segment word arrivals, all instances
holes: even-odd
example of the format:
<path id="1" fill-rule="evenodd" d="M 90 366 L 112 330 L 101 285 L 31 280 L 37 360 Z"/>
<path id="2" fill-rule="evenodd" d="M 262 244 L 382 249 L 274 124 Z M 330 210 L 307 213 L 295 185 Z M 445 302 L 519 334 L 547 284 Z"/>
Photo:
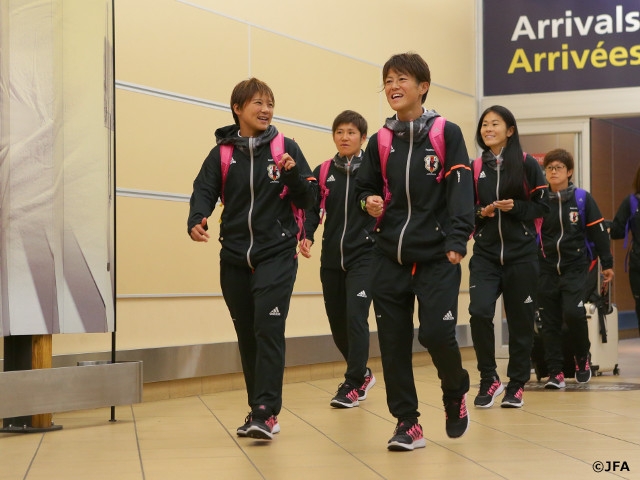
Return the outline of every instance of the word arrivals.
<path id="1" fill-rule="evenodd" d="M 565 12 L 566 18 L 548 19 L 541 19 L 537 21 L 537 33 L 526 15 L 520 16 L 510 41 L 517 41 L 522 35 L 530 40 L 545 39 L 545 29 L 550 28 L 551 38 L 559 38 L 563 32 L 565 37 L 569 38 L 573 36 L 573 26 L 575 25 L 577 32 L 580 36 L 587 36 L 593 28 L 594 34 L 605 35 L 616 33 L 632 33 L 640 30 L 640 11 L 632 11 L 625 14 L 623 5 L 617 5 L 615 15 L 601 14 L 596 16 L 590 15 L 584 19 L 573 16 L 570 10 Z"/>

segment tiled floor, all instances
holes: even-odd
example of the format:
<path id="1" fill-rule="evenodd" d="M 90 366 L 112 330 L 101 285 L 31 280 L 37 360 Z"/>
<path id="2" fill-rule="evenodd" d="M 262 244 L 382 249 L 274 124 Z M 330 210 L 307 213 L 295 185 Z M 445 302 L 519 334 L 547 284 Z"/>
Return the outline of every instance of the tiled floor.
<path id="1" fill-rule="evenodd" d="M 598 479 L 611 478 L 640 479 L 640 339 L 620 340 L 620 377 L 609 374 L 594 378 L 584 389 L 569 388 L 565 391 L 547 391 L 532 383 L 525 392 L 523 409 L 501 409 L 498 405 L 486 410 L 470 407 L 471 427 L 464 437 L 454 440 L 445 437 L 444 417 L 437 377 L 433 366 L 419 366 L 415 370 L 427 447 L 411 452 L 388 452 L 385 445 L 396 424 L 387 411 L 381 371 L 376 385 L 359 408 L 340 410 L 329 408 L 329 401 L 339 382 L 339 377 L 284 385 L 284 407 L 279 418 L 282 431 L 270 444 L 234 435 L 247 412 L 244 390 L 143 403 L 116 409 L 117 422 L 109 422 L 109 408 L 54 415 L 54 421 L 64 429 L 44 434 L 0 434 L 0 479 L 57 480 L 120 479 L 124 480 L 207 479 L 428 479 Z M 478 386 L 473 360 L 465 362 L 475 381 L 468 399 L 471 405 Z M 609 472 L 593 472 L 600 461 Z M 502 377 L 507 365 L 501 360 Z"/>

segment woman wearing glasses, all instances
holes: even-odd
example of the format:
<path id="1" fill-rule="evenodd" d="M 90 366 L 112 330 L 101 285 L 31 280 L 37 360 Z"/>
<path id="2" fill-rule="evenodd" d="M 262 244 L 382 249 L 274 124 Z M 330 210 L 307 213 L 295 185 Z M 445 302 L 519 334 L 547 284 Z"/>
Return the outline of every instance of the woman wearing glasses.
<path id="1" fill-rule="evenodd" d="M 613 278 L 613 258 L 611 254 L 609 237 L 602 214 L 593 198 L 588 192 L 579 189 L 571 182 L 574 166 L 573 156 L 564 149 L 555 149 L 546 154 L 543 163 L 549 188 L 549 198 L 550 212 L 544 216 L 541 230 L 540 275 L 538 286 L 539 311 L 542 319 L 545 360 L 550 376 L 544 387 L 548 389 L 561 389 L 566 387 L 563 369 L 564 357 L 562 342 L 562 326 L 566 323 L 576 366 L 575 376 L 577 383 L 587 383 L 591 377 L 589 352 L 590 346 L 587 318 L 584 304 L 588 274 L 592 258 L 599 257 L 604 281 L 609 283 Z M 589 246 L 587 239 L 595 245 L 593 249 Z"/>
<path id="2" fill-rule="evenodd" d="M 507 108 L 495 105 L 484 111 L 477 126 L 476 141 L 483 150 L 482 156 L 473 162 L 483 162 L 474 166 L 476 213 L 473 254 L 470 260 L 470 327 L 480 375 L 480 388 L 473 404 L 479 408 L 490 408 L 496 397 L 506 389 L 498 376 L 495 355 L 494 317 L 497 299 L 502 293 L 509 333 L 509 359 L 507 373 L 509 380 L 501 406 L 508 408 L 522 408 L 524 386 L 530 376 L 530 356 L 532 347 L 537 281 L 539 270 L 537 251 L 535 220 L 548 211 L 547 199 L 548 193 L 545 179 L 537 161 L 532 157 L 523 153 L 514 116 Z"/>

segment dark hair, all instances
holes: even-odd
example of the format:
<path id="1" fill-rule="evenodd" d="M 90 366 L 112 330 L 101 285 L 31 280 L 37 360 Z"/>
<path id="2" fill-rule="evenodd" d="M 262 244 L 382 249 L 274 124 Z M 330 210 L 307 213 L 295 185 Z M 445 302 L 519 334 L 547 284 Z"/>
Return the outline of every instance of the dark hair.
<path id="1" fill-rule="evenodd" d="M 368 125 L 366 120 L 363 116 L 356 112 L 352 110 L 345 110 L 336 116 L 333 122 L 332 129 L 332 133 L 336 134 L 335 133 L 337 129 L 340 125 L 352 123 L 358 130 L 362 136 L 366 136 L 367 134 Z"/>
<path id="2" fill-rule="evenodd" d="M 429 66 L 421 56 L 412 52 L 409 52 L 401 54 L 396 54 L 390 57 L 384 65 L 383 67 L 382 76 L 383 85 L 390 70 L 392 69 L 399 73 L 411 75 L 420 83 L 424 82 L 431 83 L 431 79 Z M 422 103 L 424 104 L 428 93 L 428 89 L 422 96 Z"/>
<path id="3" fill-rule="evenodd" d="M 560 163 L 564 164 L 568 171 L 574 169 L 574 161 L 573 157 L 570 152 L 569 152 L 564 149 L 559 148 L 550 151 L 546 154 L 543 161 L 543 165 L 545 168 L 551 163 L 555 161 L 562 162 Z M 572 174 L 569 177 L 571 180 Z"/>
<path id="4" fill-rule="evenodd" d="M 481 130 L 484 119 L 486 115 L 492 112 L 496 114 L 502 118 L 506 124 L 507 129 L 513 127 L 513 134 L 507 139 L 507 143 L 502 152 L 502 156 L 504 164 L 504 171 L 502 175 L 503 181 L 500 186 L 500 198 L 528 199 L 528 188 L 524 171 L 523 153 L 519 139 L 519 135 L 515 118 L 513 114 L 505 107 L 499 105 L 495 105 L 488 108 L 481 114 L 476 131 L 476 141 L 483 151 L 489 151 L 490 147 L 485 144 L 481 134 Z"/>
<path id="5" fill-rule="evenodd" d="M 244 105 L 251 100 L 256 93 L 267 95 L 275 105 L 275 99 L 272 91 L 266 83 L 253 77 L 236 84 L 232 92 L 230 102 L 231 109 L 235 124 L 239 126 L 239 120 L 234 110 L 234 105 L 238 105 L 240 108 L 244 108 Z"/>
<path id="6" fill-rule="evenodd" d="M 640 194 L 640 167 L 639 167 L 636 172 L 633 184 L 634 193 L 636 194 Z"/>

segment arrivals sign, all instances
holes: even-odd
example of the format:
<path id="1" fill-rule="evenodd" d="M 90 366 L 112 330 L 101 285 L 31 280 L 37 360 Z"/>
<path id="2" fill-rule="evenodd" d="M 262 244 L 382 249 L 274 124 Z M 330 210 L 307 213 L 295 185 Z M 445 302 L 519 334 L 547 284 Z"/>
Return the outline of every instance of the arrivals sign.
<path id="1" fill-rule="evenodd" d="M 483 75 L 485 96 L 640 86 L 640 0 L 483 0 Z"/>

